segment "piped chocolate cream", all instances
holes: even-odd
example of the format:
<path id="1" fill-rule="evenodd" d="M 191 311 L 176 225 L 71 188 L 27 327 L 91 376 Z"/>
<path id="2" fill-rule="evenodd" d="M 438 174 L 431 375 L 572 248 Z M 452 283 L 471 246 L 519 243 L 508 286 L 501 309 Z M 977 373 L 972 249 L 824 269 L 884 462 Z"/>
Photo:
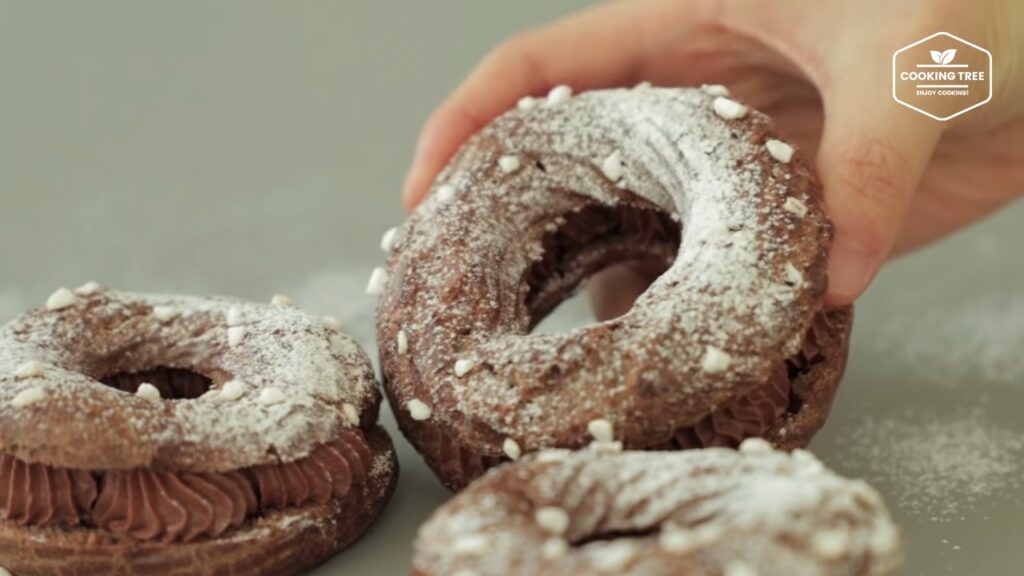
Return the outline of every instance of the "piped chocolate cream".
<path id="1" fill-rule="evenodd" d="M 61 525 L 75 526 L 83 523 L 97 496 L 97 484 L 93 475 L 87 471 L 53 468 L 40 464 L 27 463 L 5 454 L 0 454 L 0 507 L 5 518 L 23 525 L 36 525 L 40 526 Z"/>
<path id="2" fill-rule="evenodd" d="M 333 498 L 342 498 L 367 479 L 372 461 L 370 449 L 361 431 L 346 429 L 341 432 L 335 442 L 321 446 L 307 457 L 293 462 L 252 467 L 236 471 L 200 474 L 142 469 L 103 471 L 74 470 L 24 462 L 9 455 L 0 454 L 0 513 L 6 519 L 20 524 L 44 527 L 53 525 L 94 527 L 139 540 L 170 542 L 189 542 L 205 537 L 214 538 L 241 526 L 264 511 L 327 503 Z"/>
<path id="3" fill-rule="evenodd" d="M 763 385 L 725 405 L 703 418 L 694 427 L 677 430 L 670 444 L 679 448 L 736 447 L 746 438 L 763 436 L 788 412 L 798 410 L 804 400 L 793 385 L 794 380 L 822 360 L 820 341 L 826 332 L 828 319 L 824 313 L 819 313 L 815 318 L 803 341 L 801 349 L 795 356 L 777 364 L 768 381 Z"/>

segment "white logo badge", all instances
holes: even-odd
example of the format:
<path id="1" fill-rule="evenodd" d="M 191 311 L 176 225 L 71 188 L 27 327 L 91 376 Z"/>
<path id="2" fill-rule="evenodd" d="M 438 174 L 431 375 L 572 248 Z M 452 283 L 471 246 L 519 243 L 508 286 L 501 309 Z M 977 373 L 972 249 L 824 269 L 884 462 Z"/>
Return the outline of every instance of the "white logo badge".
<path id="1" fill-rule="evenodd" d="M 937 120 L 946 121 L 986 103 L 992 98 L 992 55 L 988 50 L 946 32 L 939 32 L 901 48 L 893 54 L 893 97 L 898 103 Z"/>

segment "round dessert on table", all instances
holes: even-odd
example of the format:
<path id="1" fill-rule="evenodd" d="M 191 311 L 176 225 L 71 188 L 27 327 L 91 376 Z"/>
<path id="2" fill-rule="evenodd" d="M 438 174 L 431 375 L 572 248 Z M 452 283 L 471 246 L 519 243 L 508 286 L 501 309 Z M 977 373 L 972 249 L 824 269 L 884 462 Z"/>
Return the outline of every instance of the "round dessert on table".
<path id="1" fill-rule="evenodd" d="M 877 492 L 863 481 L 843 479 L 827 469 L 811 453 L 798 449 L 791 453 L 773 450 L 764 439 L 748 439 L 736 450 L 721 448 L 675 452 L 624 452 L 548 450 L 490 471 L 434 513 L 419 530 L 412 571 L 413 576 L 476 576 L 592 574 L 663 576 L 684 574 L 688 576 L 881 576 L 894 574 L 902 561 L 901 538 Z"/>
<path id="2" fill-rule="evenodd" d="M 458 489 L 493 465 L 545 447 L 579 448 L 594 439 L 616 440 L 633 449 L 665 449 L 737 445 L 746 437 L 763 437 L 783 449 L 804 446 L 825 421 L 845 366 L 852 309 L 825 309 L 826 265 L 833 230 L 823 211 L 820 186 L 804 158 L 780 137 L 769 118 L 730 98 L 722 85 L 690 89 L 638 88 L 594 91 L 575 96 L 563 85 L 544 99 L 526 98 L 468 141 L 440 174 L 429 197 L 401 229 L 387 233 L 383 246 L 390 251 L 387 269 L 375 270 L 368 291 L 381 293 L 378 339 L 386 390 L 403 431 L 446 485 Z M 534 327 L 593 274 L 611 265 L 630 262 L 659 266 L 665 270 L 622 316 L 559 334 L 532 334 Z"/>
<path id="3" fill-rule="evenodd" d="M 0 329 L 0 564 L 17 575 L 278 575 L 302 573 L 345 548 L 366 530 L 391 496 L 398 470 L 391 440 L 377 423 L 380 396 L 368 357 L 342 330 L 336 320 L 310 317 L 279 295 L 269 306 L 228 299 L 137 295 L 110 291 L 91 283 L 73 291 L 62 289 L 50 297 L 45 308 L 31 311 Z"/>

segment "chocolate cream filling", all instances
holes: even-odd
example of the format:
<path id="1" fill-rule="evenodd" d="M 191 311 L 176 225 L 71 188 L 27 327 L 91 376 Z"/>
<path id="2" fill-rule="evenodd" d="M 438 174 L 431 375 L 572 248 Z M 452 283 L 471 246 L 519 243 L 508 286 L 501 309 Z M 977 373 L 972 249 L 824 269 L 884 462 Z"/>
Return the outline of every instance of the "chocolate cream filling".
<path id="1" fill-rule="evenodd" d="M 145 541 L 188 542 L 205 537 L 216 538 L 266 511 L 326 503 L 335 498 L 344 498 L 352 488 L 365 482 L 372 466 L 372 454 L 363 433 L 357 429 L 341 430 L 336 440 L 317 448 L 307 457 L 293 462 L 258 466 L 222 473 L 193 473 L 143 469 L 92 471 L 68 469 L 27 462 L 0 453 L 0 515 L 7 520 L 26 526 L 48 527 L 53 526 L 99 528 L 115 534 Z M 200 375 L 180 370 L 159 369 L 135 374 L 122 374 L 100 379 L 103 383 L 131 393 L 143 382 L 153 383 L 168 400 L 198 397 L 209 388 L 209 381 Z"/>
<path id="2" fill-rule="evenodd" d="M 812 366 L 823 360 L 818 343 L 827 331 L 825 314 L 818 314 L 804 339 L 801 350 L 793 357 L 778 363 L 765 384 L 726 404 L 704 417 L 694 427 L 677 430 L 670 442 L 671 446 L 681 448 L 736 447 L 746 438 L 764 436 L 784 415 L 798 412 L 803 402 L 793 389 L 792 384 L 796 377 L 806 372 Z"/>
<path id="3" fill-rule="evenodd" d="M 529 268 L 523 278 L 527 287 L 526 306 L 531 329 L 576 291 L 587 278 L 609 266 L 633 261 L 667 270 L 676 257 L 681 237 L 681 226 L 666 213 L 646 203 L 640 205 L 622 204 L 615 206 L 590 205 L 561 217 L 556 228 L 543 237 L 543 257 Z M 792 390 L 792 381 L 822 359 L 819 341 L 826 329 L 826 315 L 818 313 L 804 340 L 802 348 L 796 355 L 777 364 L 766 383 L 710 413 L 690 428 L 679 429 L 666 444 L 649 448 L 696 448 L 718 446 L 736 447 L 746 438 L 765 435 L 785 414 L 798 412 L 803 401 Z"/>

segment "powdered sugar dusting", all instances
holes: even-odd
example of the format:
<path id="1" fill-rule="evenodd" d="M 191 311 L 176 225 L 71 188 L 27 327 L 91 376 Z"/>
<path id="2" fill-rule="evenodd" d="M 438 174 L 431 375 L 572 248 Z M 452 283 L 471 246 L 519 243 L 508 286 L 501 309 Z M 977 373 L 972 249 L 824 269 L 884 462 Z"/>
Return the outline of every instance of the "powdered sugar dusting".
<path id="1" fill-rule="evenodd" d="M 786 262 L 810 280 L 824 249 L 827 226 L 811 175 L 797 158 L 785 166 L 772 159 L 754 130 L 771 131 L 764 116 L 752 110 L 738 121 L 723 121 L 713 110 L 714 95 L 701 90 L 653 89 L 588 92 L 556 105 L 508 112 L 471 140 L 439 176 L 434 192 L 451 187 L 463 191 L 456 200 L 445 203 L 432 194 L 403 228 L 403 242 L 388 262 L 393 277 L 382 304 L 382 336 L 393 343 L 400 328 L 416 346 L 416 357 L 395 358 L 427 379 L 422 388 L 398 393 L 402 402 L 418 396 L 432 405 L 455 405 L 437 416 L 456 428 L 467 422 L 451 420 L 451 414 L 471 414 L 473 423 L 518 440 L 526 453 L 551 444 L 570 429 L 585 432 L 588 421 L 600 415 L 624 432 L 634 427 L 629 390 L 642 386 L 681 406 L 679 421 L 661 423 L 668 430 L 690 424 L 696 410 L 710 410 L 739 391 L 700 369 L 706 345 L 730 351 L 730 377 L 739 382 L 762 382 L 787 345 L 805 334 L 813 313 L 811 299 L 801 298 L 811 282 L 787 286 Z M 615 206 L 627 203 L 653 206 L 683 221 L 683 236 L 677 262 L 651 286 L 624 317 L 561 334 L 528 335 L 516 312 L 524 274 L 545 252 L 532 227 L 536 222 L 560 223 L 587 204 Z M 788 197 L 797 197 L 809 209 L 805 219 L 795 219 L 782 207 Z M 505 174 L 498 159 L 512 155 L 523 160 L 517 172 Z M 606 176 L 605 163 L 610 157 L 629 168 Z M 478 368 L 469 373 L 456 369 L 456 362 L 471 357 Z M 500 456 L 500 447 L 488 440 L 473 448 Z M 388 375 L 401 390 L 400 374 Z M 794 192 L 801 181 L 810 192 Z M 475 441 L 468 425 L 463 438 Z M 560 374 L 547 381 L 537 375 Z"/>
<path id="2" fill-rule="evenodd" d="M 558 461 L 528 459 L 521 464 L 495 469 L 439 510 L 420 530 L 414 565 L 430 574 L 452 573 L 458 569 L 469 569 L 481 574 L 537 573 L 593 573 L 612 568 L 612 574 L 676 574 L 702 568 L 698 573 L 719 573 L 738 562 L 757 567 L 765 573 L 795 576 L 852 573 L 871 575 L 892 574 L 900 559 L 898 532 L 876 493 L 862 482 L 845 480 L 820 465 L 809 465 L 809 459 L 771 450 L 742 453 L 722 448 L 673 453 L 639 452 L 604 454 L 587 451 L 573 453 Z M 470 556 L 451 551 L 445 542 L 469 534 L 489 538 L 493 545 L 485 556 Z M 540 550 L 554 532 L 577 544 L 561 555 L 523 554 L 523 550 Z M 514 491 L 504 492 L 502 486 L 518 486 Z"/>
<path id="3" fill-rule="evenodd" d="M 954 307 L 942 307 L 920 314 L 891 315 L 875 342 L 878 348 L 904 362 L 914 375 L 930 384 L 950 388 L 961 386 L 975 386 L 981 383 L 1024 388 L 1024 292 L 980 298 Z"/>
<path id="4" fill-rule="evenodd" d="M 895 505 L 919 517 L 943 521 L 955 519 L 970 513 L 979 501 L 1000 494 L 1019 494 L 1024 487 L 1024 436 L 994 424 L 980 412 L 976 411 L 948 418 L 937 419 L 932 415 L 906 414 L 896 418 L 867 417 L 850 433 L 845 436 L 850 447 L 850 464 L 867 471 L 869 479 L 890 488 Z"/>
<path id="5" fill-rule="evenodd" d="M 352 340 L 325 327 L 318 318 L 297 310 L 228 299 L 140 295 L 103 290 L 55 313 L 37 309 L 0 328 L 0 429 L 4 430 L 3 444 L 31 450 L 38 445 L 51 445 L 48 433 L 75 430 L 101 444 L 120 445 L 122 433 L 131 434 L 137 446 L 149 446 L 173 456 L 175 469 L 202 470 L 215 457 L 225 470 L 300 458 L 333 438 L 339 426 L 349 426 L 341 408 L 347 401 L 361 412 L 377 402 L 376 389 L 368 358 Z M 154 403 L 97 383 L 97 368 L 116 371 L 137 371 L 161 366 L 182 367 L 207 375 L 213 382 L 212 392 L 194 400 Z M 53 418 L 66 418 L 62 427 L 25 426 L 25 412 L 8 409 L 11 400 L 30 386 L 39 386 L 47 395 L 47 407 Z M 228 310 L 240 309 L 247 335 L 234 346 L 228 347 Z M 14 376 L 15 369 L 32 359 L 47 367 L 45 380 L 18 381 Z M 262 404 L 259 391 L 277 387 L 288 392 L 276 402 Z M 150 313 L 157 308 L 170 308 L 181 312 L 165 323 Z M 74 462 L 75 454 L 66 454 L 67 460 L 46 463 L 86 469 L 95 463 Z M 110 417 L 129 422 L 130 430 L 120 432 L 107 429 Z M 142 461 L 132 465 L 147 466 L 154 462 Z M 190 446 L 189 450 L 174 450 L 174 446 Z M 118 352 L 130 348 L 130 356 Z"/>

